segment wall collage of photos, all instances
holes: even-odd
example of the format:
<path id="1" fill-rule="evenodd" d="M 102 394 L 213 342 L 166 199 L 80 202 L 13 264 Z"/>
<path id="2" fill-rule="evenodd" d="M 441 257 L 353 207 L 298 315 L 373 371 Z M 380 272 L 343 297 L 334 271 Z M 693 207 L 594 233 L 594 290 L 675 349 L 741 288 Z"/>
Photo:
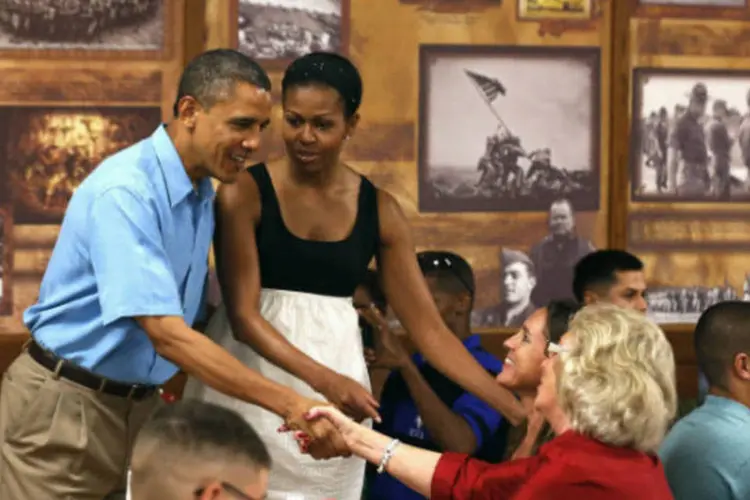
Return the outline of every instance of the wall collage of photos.
<path id="1" fill-rule="evenodd" d="M 57 236 L 68 201 L 76 188 L 102 159 L 150 135 L 163 120 L 169 117 L 176 86 L 183 63 L 184 0 L 113 0 L 107 3 L 88 0 L 31 0 L 20 2 L 1 0 L 0 5 L 0 70 L 4 76 L 0 91 L 0 247 L 0 334 L 17 335 L 25 333 L 22 318 L 23 311 L 37 299 L 40 283 Z"/>
<path id="2" fill-rule="evenodd" d="M 290 60 L 311 50 L 335 50 L 351 57 L 363 74 L 365 93 L 359 129 L 344 151 L 344 160 L 397 197 L 411 220 L 419 249 L 448 249 L 463 255 L 474 267 L 477 283 L 474 322 L 478 331 L 507 331 L 518 326 L 533 307 L 570 293 L 572 266 L 594 248 L 629 248 L 646 262 L 651 314 L 669 330 L 693 323 L 704 308 L 719 300 L 750 297 L 750 244 L 747 217 L 750 200 L 750 57 L 750 42 L 750 11 L 746 0 L 315 0 L 113 0 L 114 12 L 99 11 L 95 0 L 28 0 L 51 8 L 14 12 L 20 3 L 0 0 L 0 64 L 8 82 L 0 91 L 0 149 L 3 153 L 0 190 L 0 333 L 22 333 L 21 313 L 34 300 L 70 194 L 102 158 L 150 134 L 162 118 L 168 118 L 187 43 L 198 41 L 204 48 L 235 47 L 260 61 L 271 73 L 277 107 L 259 160 L 284 154 L 278 131 L 280 76 Z M 206 30 L 183 30 L 186 11 L 201 10 Z"/>

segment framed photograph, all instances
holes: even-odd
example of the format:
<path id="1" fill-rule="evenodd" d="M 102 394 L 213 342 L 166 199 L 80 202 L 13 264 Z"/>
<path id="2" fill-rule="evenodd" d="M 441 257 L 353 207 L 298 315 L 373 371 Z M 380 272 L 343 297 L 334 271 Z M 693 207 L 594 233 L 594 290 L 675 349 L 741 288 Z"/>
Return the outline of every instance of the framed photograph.
<path id="1" fill-rule="evenodd" d="M 338 52 L 344 54 L 348 53 L 349 29 L 349 0 L 233 0 L 230 14 L 237 23 L 234 42 L 240 51 L 270 67 L 284 67 L 292 60 L 312 51 L 321 50 Z"/>
<path id="2" fill-rule="evenodd" d="M 672 70 L 645 68 L 636 68 L 632 82 L 634 87 L 630 162 L 632 201 L 697 202 L 722 203 L 750 201 L 750 181 L 748 174 L 750 163 L 750 121 L 748 117 L 750 90 L 750 71 L 710 70 Z"/>
<path id="3" fill-rule="evenodd" d="M 14 200 L 14 223 L 19 224 L 55 224 L 60 223 L 72 193 L 83 180 L 102 160 L 116 152 L 150 135 L 161 122 L 161 110 L 159 106 L 144 107 L 0 107 L 0 146 Z"/>
<path id="4" fill-rule="evenodd" d="M 499 302 L 484 308 L 476 308 L 472 317 L 472 325 L 480 327 L 518 328 L 539 307 L 543 307 L 552 300 L 573 299 L 572 284 L 575 264 L 582 258 L 596 249 L 588 237 L 587 231 L 579 229 L 575 207 L 569 200 L 562 198 L 549 205 L 546 234 L 525 248 L 503 247 L 500 254 Z M 490 286 L 496 286 L 493 282 Z"/>
<path id="5" fill-rule="evenodd" d="M 524 20 L 549 19 L 588 19 L 591 17 L 593 0 L 518 0 L 517 12 L 519 19 Z"/>
<path id="6" fill-rule="evenodd" d="M 744 7 L 748 5 L 748 0 L 637 0 L 640 5 L 672 6 L 687 7 Z"/>
<path id="7" fill-rule="evenodd" d="M 140 59 L 169 58 L 172 37 L 177 2 L 161 0 L 134 0 L 90 1 L 48 2 L 41 0 L 29 0 L 25 2 L 4 2 L 0 10 L 0 53 L 5 57 L 48 57 L 87 58 L 97 57 L 108 58 Z"/>
<path id="8" fill-rule="evenodd" d="M 642 259 L 649 289 L 647 298 L 649 315 L 655 321 L 661 324 L 695 324 L 702 313 L 710 306 L 722 301 L 737 300 L 750 301 L 750 255 L 745 251 L 693 251 L 690 247 L 677 251 L 655 251 L 639 252 L 638 256 Z"/>
<path id="9" fill-rule="evenodd" d="M 547 211 L 552 201 L 560 197 L 570 198 L 577 210 L 594 211 L 599 208 L 600 115 L 600 53 L 598 48 L 577 47 L 462 46 L 424 45 L 420 48 L 419 205 L 422 212 L 521 211 Z"/>
<path id="10" fill-rule="evenodd" d="M 13 310 L 12 289 L 12 271 L 13 239 L 12 235 L 13 227 L 13 223 L 9 207 L 5 206 L 0 207 L 0 316 L 5 316 L 12 315 Z"/>

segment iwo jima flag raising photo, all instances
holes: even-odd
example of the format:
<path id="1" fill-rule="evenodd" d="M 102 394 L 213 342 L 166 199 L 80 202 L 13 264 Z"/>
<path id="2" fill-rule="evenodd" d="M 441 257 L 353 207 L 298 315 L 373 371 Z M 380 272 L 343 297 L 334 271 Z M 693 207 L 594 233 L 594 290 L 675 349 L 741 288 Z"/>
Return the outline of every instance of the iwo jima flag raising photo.
<path id="1" fill-rule="evenodd" d="M 598 177 L 594 169 L 598 154 L 592 135 L 592 104 L 597 98 L 593 91 L 592 64 L 572 59 L 532 58 L 498 59 L 474 56 L 463 59 L 458 57 L 433 58 L 428 69 L 424 117 L 428 125 L 421 137 L 420 165 L 422 176 L 420 195 L 420 210 L 443 212 L 484 211 L 544 211 L 555 198 L 568 197 L 580 211 L 598 208 Z M 477 92 L 468 91 L 467 81 Z"/>

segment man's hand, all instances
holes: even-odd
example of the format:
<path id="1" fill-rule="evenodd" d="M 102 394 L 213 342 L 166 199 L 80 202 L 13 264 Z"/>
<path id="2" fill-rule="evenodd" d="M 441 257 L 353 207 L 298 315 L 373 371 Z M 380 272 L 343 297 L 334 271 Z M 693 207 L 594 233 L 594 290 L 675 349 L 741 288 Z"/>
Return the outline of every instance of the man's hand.
<path id="1" fill-rule="evenodd" d="M 349 457 L 351 453 L 342 436 L 331 422 L 325 419 L 309 420 L 308 414 L 312 408 L 327 404 L 322 402 L 300 397 L 299 401 L 294 405 L 284 417 L 285 423 L 280 427 L 279 432 L 293 431 L 297 440 L 304 444 L 303 451 L 310 454 L 314 459 L 328 459 L 336 457 Z"/>
<path id="2" fill-rule="evenodd" d="M 321 385 L 315 389 L 322 394 L 332 403 L 345 413 L 360 422 L 366 418 L 371 418 L 380 423 L 380 417 L 378 412 L 379 404 L 372 394 L 363 386 L 350 378 L 340 374 L 333 372 L 326 377 Z"/>
<path id="3" fill-rule="evenodd" d="M 399 339 L 391 330 L 381 312 L 373 305 L 369 307 L 358 309 L 359 314 L 372 326 L 377 333 L 375 337 L 375 351 L 365 352 L 366 360 L 370 368 L 383 368 L 391 370 L 397 370 L 403 368 L 410 360 L 408 353 Z"/>

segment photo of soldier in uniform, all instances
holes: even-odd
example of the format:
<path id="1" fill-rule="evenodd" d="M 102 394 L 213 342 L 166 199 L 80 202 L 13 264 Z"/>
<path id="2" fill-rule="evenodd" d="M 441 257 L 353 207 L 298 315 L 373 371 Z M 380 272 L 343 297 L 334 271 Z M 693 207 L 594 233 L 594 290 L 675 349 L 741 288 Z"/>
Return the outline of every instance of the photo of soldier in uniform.
<path id="1" fill-rule="evenodd" d="M 290 60 L 313 51 L 331 51 L 338 52 L 344 50 L 342 42 L 342 3 L 349 0 L 239 0 L 237 42 L 240 51 L 255 59 L 264 60 Z"/>
<path id="2" fill-rule="evenodd" d="M 161 122 L 161 111 L 160 107 L 94 108 L 13 107 L 0 109 L 0 147 L 3 151 L 10 187 L 14 195 L 14 222 L 28 224 L 53 224 L 60 223 L 70 197 L 81 182 L 102 160 L 150 135 Z"/>
<path id="3" fill-rule="evenodd" d="M 501 252 L 501 281 L 500 285 L 502 298 L 500 303 L 482 310 L 475 310 L 472 314 L 472 325 L 484 327 L 520 327 L 527 318 L 538 308 L 532 301 L 532 294 L 537 285 L 536 273 L 531 259 L 527 254 L 519 250 L 504 248 Z"/>
<path id="4" fill-rule="evenodd" d="M 743 7 L 747 5 L 747 0 L 639 0 L 639 4 L 648 5 L 681 6 L 692 7 Z"/>
<path id="5" fill-rule="evenodd" d="M 637 201 L 668 201 L 747 202 L 750 198 L 750 82 L 750 74 L 701 74 L 638 69 L 634 77 L 635 88 L 633 116 L 639 118 L 633 122 L 631 165 L 633 199 Z"/>
<path id="6" fill-rule="evenodd" d="M 163 0 L 0 0 L 0 49 L 32 49 L 55 50 L 77 49 L 96 50 L 160 50 L 164 43 L 165 6 Z"/>
<path id="7" fill-rule="evenodd" d="M 737 300 L 741 298 L 734 288 L 725 282 L 723 285 L 713 286 L 673 287 L 665 286 L 649 288 L 647 298 L 649 316 L 656 322 L 662 324 L 682 324 L 695 323 L 703 312 L 709 307 L 721 301 Z"/>
<path id="8" fill-rule="evenodd" d="M 599 205 L 599 49 L 579 48 L 459 47 L 455 46 L 427 45 L 420 49 L 421 82 L 420 101 L 419 193 L 420 211 L 432 212 L 501 211 L 546 211 L 554 199 L 564 195 L 581 210 L 597 210 Z"/>
<path id="9" fill-rule="evenodd" d="M 521 19 L 537 19 L 541 18 L 552 19 L 566 18 L 569 19 L 590 18 L 593 0 L 518 0 L 518 17 Z"/>

